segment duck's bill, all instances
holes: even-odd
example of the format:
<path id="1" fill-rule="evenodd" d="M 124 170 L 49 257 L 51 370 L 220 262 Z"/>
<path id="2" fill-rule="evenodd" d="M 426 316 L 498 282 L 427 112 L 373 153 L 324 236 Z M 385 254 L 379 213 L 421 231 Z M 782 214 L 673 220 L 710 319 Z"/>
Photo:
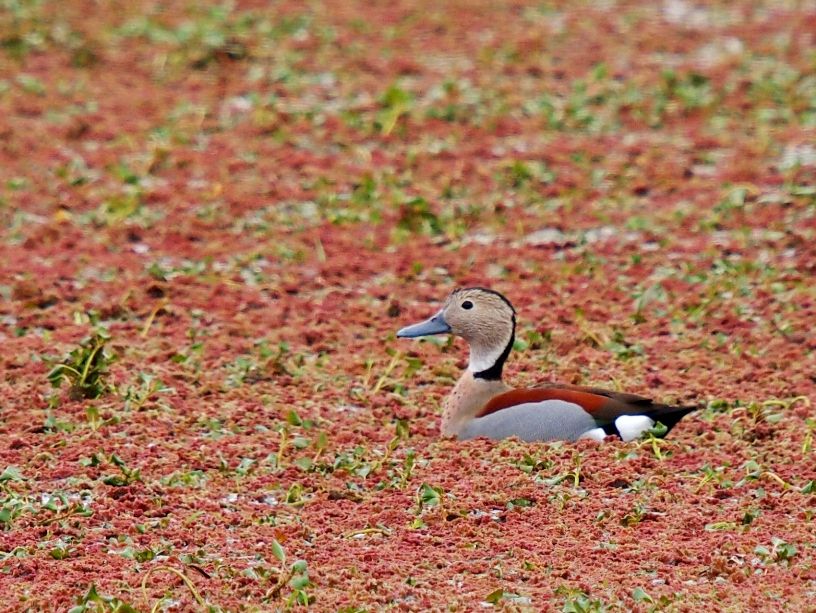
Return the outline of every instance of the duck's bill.
<path id="1" fill-rule="evenodd" d="M 403 328 L 397 332 L 397 337 L 404 338 L 413 338 L 451 332 L 451 328 L 445 320 L 441 312 L 423 322 L 408 326 Z"/>

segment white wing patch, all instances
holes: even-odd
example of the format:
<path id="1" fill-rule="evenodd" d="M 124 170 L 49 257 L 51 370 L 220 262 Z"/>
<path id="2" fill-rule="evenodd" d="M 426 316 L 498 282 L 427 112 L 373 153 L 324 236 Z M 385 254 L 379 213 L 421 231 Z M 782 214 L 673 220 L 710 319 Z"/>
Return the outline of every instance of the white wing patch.
<path id="1" fill-rule="evenodd" d="M 643 415 L 622 415 L 615 420 L 615 426 L 624 442 L 629 442 L 638 438 L 645 432 L 654 426 L 655 422 L 647 416 Z"/>
<path id="2" fill-rule="evenodd" d="M 579 438 L 582 439 L 588 439 L 593 440 L 599 442 L 603 442 L 606 436 L 606 434 L 603 428 L 594 428 L 582 434 Z"/>

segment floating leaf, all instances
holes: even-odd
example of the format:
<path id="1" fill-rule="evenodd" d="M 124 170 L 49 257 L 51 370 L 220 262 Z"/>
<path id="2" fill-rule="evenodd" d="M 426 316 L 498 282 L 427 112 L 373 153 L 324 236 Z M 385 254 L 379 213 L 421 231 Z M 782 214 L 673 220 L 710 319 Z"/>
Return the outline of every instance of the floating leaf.
<path id="1" fill-rule="evenodd" d="M 0 476 L 0 482 L 13 481 L 23 481 L 24 479 L 20 470 L 17 466 L 10 465 L 6 467 Z"/>
<path id="2" fill-rule="evenodd" d="M 272 548 L 272 552 L 276 559 L 280 561 L 281 563 L 285 563 L 286 559 L 286 555 L 284 550 L 281 544 L 275 539 L 273 539 L 271 547 Z"/>

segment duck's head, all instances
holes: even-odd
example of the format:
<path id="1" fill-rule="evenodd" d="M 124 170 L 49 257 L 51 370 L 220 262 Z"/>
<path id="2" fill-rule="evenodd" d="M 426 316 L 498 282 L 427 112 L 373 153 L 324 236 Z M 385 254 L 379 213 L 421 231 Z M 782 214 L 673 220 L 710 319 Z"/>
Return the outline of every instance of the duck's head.
<path id="1" fill-rule="evenodd" d="M 397 337 L 412 338 L 447 333 L 459 336 L 466 340 L 470 347 L 470 355 L 469 368 L 477 378 L 492 380 L 501 378 L 502 367 L 513 345 L 515 329 L 515 311 L 512 305 L 502 294 L 485 288 L 475 287 L 454 290 L 447 298 L 441 310 L 426 321 L 403 328 L 397 332 Z"/>

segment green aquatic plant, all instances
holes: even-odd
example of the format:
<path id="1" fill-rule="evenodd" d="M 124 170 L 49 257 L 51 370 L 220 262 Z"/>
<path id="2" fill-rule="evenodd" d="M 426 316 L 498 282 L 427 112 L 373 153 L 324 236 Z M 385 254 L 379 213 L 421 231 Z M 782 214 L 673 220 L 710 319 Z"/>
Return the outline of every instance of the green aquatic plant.
<path id="1" fill-rule="evenodd" d="M 53 367 L 46 377 L 54 388 L 60 388 L 65 380 L 69 385 L 69 397 L 74 400 L 99 398 L 110 390 L 111 386 L 107 379 L 109 365 L 115 360 L 115 355 L 109 352 L 106 347 L 111 337 L 104 331 L 97 331 L 91 336 L 85 339 L 60 362 Z"/>

